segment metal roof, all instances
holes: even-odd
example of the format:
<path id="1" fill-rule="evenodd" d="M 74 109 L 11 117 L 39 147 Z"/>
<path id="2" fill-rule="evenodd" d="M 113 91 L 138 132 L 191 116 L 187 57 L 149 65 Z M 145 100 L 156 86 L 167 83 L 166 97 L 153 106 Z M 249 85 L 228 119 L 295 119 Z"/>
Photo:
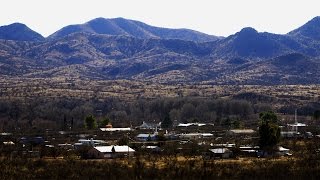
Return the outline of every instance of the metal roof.
<path id="1" fill-rule="evenodd" d="M 135 152 L 136 151 L 128 146 L 124 145 L 125 146 L 101 146 L 93 147 L 100 152 L 105 153 L 111 153 L 113 152 L 112 148 L 113 150 L 114 148 L 114 152 L 119 153 L 131 152 Z"/>
<path id="2" fill-rule="evenodd" d="M 210 151 L 216 154 L 222 154 L 228 152 L 230 152 L 230 150 L 226 148 L 217 148 L 215 149 L 209 149 Z"/>
<path id="3" fill-rule="evenodd" d="M 250 133 L 248 134 L 252 133 L 255 133 L 255 131 L 251 129 L 234 129 L 230 130 L 230 132 L 237 133 L 245 133 L 243 134 Z"/>
<path id="4" fill-rule="evenodd" d="M 139 134 L 135 137 L 139 138 L 143 138 L 154 137 L 157 135 L 155 134 Z"/>
<path id="5" fill-rule="evenodd" d="M 110 132 L 117 131 L 131 131 L 131 128 L 100 128 L 101 131 L 106 131 Z"/>
<path id="6" fill-rule="evenodd" d="M 295 123 L 293 124 L 288 124 L 288 126 L 299 127 L 304 127 L 308 125 L 301 123 Z"/>

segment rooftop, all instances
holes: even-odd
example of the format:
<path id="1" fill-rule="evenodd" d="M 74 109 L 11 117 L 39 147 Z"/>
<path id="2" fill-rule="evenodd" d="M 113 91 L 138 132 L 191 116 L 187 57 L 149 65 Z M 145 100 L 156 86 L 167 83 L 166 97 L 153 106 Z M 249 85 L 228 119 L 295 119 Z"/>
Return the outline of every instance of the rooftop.
<path id="1" fill-rule="evenodd" d="M 220 154 L 225 153 L 231 151 L 229 149 L 225 148 L 217 148 L 213 149 L 210 149 L 208 150 L 216 154 Z"/>
<path id="2" fill-rule="evenodd" d="M 131 152 L 135 152 L 135 150 L 131 148 L 130 147 L 125 145 L 123 146 L 118 146 L 114 145 L 116 146 L 101 146 L 93 147 L 100 152 L 105 153 L 110 153 L 115 152 L 120 153 Z"/>
<path id="3" fill-rule="evenodd" d="M 255 133 L 255 131 L 251 129 L 233 129 L 229 131 L 237 134 L 248 134 Z"/>
<path id="4" fill-rule="evenodd" d="M 116 131 L 131 131 L 131 128 L 100 128 L 101 131 L 113 132 Z"/>

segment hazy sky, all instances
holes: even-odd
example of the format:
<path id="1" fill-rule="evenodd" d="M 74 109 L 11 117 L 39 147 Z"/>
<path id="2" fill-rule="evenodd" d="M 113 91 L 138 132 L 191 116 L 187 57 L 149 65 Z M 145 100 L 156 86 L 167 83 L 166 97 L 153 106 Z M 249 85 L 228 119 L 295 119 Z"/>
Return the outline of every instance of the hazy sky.
<path id="1" fill-rule="evenodd" d="M 253 27 L 259 31 L 263 32 L 265 31 L 282 34 L 286 33 L 302 25 L 314 17 L 320 15 L 320 4 L 319 0 L 1 0 L 0 13 L 0 25 L 6 25 L 15 22 L 20 22 L 26 24 L 32 29 L 46 36 L 69 24 L 78 24 L 83 23 L 98 17 L 110 18 L 121 17 L 141 21 L 151 25 L 163 27 L 176 28 L 188 28 L 214 35 L 225 36 L 235 33 L 244 27 Z"/>

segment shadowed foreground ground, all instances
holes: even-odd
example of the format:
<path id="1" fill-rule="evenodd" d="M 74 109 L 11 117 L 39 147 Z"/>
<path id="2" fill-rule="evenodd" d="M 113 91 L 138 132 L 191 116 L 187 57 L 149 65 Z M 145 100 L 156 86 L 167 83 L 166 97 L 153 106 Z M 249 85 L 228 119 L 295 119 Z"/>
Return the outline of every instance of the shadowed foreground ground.
<path id="1" fill-rule="evenodd" d="M 174 157 L 160 158 L 149 157 L 148 159 L 144 158 L 139 158 L 131 159 L 129 164 L 126 160 L 46 160 L 16 159 L 12 160 L 4 159 L 0 159 L 0 179 L 320 179 L 320 158 L 304 159 L 283 158 L 275 159 L 248 159 L 226 160 L 204 160 L 197 158 L 191 158 L 187 159 Z"/>

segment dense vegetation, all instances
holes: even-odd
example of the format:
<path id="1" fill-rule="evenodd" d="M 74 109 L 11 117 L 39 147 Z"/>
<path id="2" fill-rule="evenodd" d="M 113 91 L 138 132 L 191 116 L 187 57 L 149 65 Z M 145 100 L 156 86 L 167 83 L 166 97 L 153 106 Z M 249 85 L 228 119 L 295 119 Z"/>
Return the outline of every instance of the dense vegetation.
<path id="1" fill-rule="evenodd" d="M 144 121 L 149 122 L 164 122 L 166 126 L 170 126 L 174 123 L 199 122 L 212 123 L 218 126 L 234 126 L 238 127 L 242 125 L 258 125 L 258 113 L 265 111 L 269 111 L 274 109 L 270 104 L 273 99 L 264 100 L 237 96 L 236 99 L 192 97 L 144 99 L 141 98 L 130 102 L 121 100 L 118 98 L 108 98 L 102 101 L 93 99 L 89 101 L 76 99 L 57 98 L 53 99 L 40 98 L 27 100 L 0 100 L 0 109 L 1 121 L 0 125 L 3 130 L 10 130 L 20 128 L 38 128 L 36 127 L 55 129 L 62 129 L 72 124 L 72 128 L 83 128 L 85 118 L 90 115 L 94 116 L 100 124 L 103 118 L 108 117 L 113 125 L 121 127 L 140 124 Z M 312 116 L 315 111 L 314 117 L 317 118 L 317 108 L 320 106 L 316 103 L 312 103 L 300 108 L 298 113 Z M 277 109 L 282 113 L 292 113 L 293 107 L 286 109 Z"/>
<path id="2" fill-rule="evenodd" d="M 83 127 L 85 118 L 89 115 L 92 115 L 99 119 L 103 117 L 109 117 L 113 124 L 120 126 L 127 126 L 131 123 L 136 126 L 144 121 L 151 122 L 169 121 L 174 122 L 201 122 L 214 123 L 219 125 L 226 124 L 230 124 L 234 121 L 247 121 L 254 113 L 256 107 L 247 101 L 243 100 L 203 99 L 205 98 L 160 98 L 152 100 L 141 99 L 131 102 L 125 102 L 115 98 L 109 98 L 104 101 L 90 101 L 63 99 L 47 100 L 39 98 L 39 99 L 22 102 L 20 101 L 8 101 L 6 100 L 0 101 L 0 113 L 3 118 L 3 128 L 12 128 L 17 125 L 25 124 L 30 128 L 40 124 L 53 128 L 62 128 L 66 122 L 74 121 L 74 127 Z M 262 107 L 267 110 L 271 107 Z M 262 109 L 259 105 L 259 111 Z"/>

